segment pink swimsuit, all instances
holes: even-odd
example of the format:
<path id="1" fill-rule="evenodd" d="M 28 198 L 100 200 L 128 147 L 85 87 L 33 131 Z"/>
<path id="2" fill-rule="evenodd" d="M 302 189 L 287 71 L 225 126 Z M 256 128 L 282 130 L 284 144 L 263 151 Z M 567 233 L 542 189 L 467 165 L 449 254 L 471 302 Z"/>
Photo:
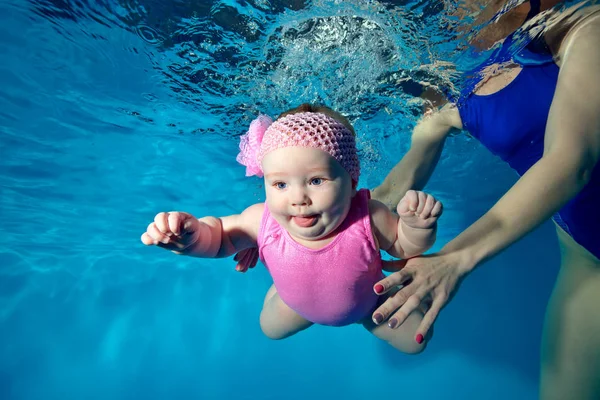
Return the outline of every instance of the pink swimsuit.
<path id="1" fill-rule="evenodd" d="M 368 205 L 369 199 L 369 191 L 363 188 L 354 196 L 348 215 L 338 230 L 337 236 L 326 246 L 317 250 L 309 249 L 293 240 L 287 231 L 282 228 L 271 215 L 266 204 L 258 236 L 258 242 L 260 258 L 270 273 L 278 293 L 283 302 L 307 320 L 323 325 L 340 326 L 358 322 L 369 315 L 377 304 L 378 297 L 373 290 L 373 285 L 383 277 L 380 253 L 375 244 L 371 228 Z"/>

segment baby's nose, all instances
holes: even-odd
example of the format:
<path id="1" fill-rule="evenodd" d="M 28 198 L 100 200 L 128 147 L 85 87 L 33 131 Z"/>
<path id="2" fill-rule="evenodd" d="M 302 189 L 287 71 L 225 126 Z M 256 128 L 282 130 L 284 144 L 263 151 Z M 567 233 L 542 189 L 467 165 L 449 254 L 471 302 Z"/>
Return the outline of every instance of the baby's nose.
<path id="1" fill-rule="evenodd" d="M 294 190 L 293 189 L 291 196 L 291 201 L 294 206 L 305 206 L 309 204 L 310 200 L 308 195 L 306 191 L 302 188 L 298 188 Z"/>

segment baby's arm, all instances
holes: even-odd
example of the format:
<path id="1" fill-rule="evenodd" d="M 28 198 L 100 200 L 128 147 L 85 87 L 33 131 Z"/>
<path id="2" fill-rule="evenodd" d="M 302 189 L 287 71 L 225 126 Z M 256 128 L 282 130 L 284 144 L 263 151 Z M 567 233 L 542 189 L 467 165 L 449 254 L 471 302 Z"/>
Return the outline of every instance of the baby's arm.
<path id="1" fill-rule="evenodd" d="M 208 217 L 197 219 L 190 214 L 181 212 L 159 213 L 148 227 L 146 232 L 141 237 L 142 242 L 147 245 L 155 245 L 172 251 L 178 254 L 208 258 L 227 257 L 243 249 L 257 245 L 256 242 L 259 228 L 265 204 L 261 203 L 249 207 L 240 214 L 220 218 Z"/>
<path id="2" fill-rule="evenodd" d="M 432 246 L 435 241 L 437 228 L 437 220 L 442 212 L 442 204 L 430 195 L 420 192 L 409 190 L 399 203 L 397 209 L 398 215 L 393 214 L 386 206 L 375 200 L 370 200 L 369 204 L 371 215 L 371 219 L 376 237 L 381 249 L 396 257 L 403 258 L 410 258 L 421 254 Z"/>

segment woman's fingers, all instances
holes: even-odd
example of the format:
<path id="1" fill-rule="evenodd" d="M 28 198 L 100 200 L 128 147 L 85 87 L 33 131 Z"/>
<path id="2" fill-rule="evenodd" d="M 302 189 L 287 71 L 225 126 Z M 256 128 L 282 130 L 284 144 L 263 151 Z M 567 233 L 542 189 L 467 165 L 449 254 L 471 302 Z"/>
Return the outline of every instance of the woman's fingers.
<path id="1" fill-rule="evenodd" d="M 407 285 L 384 301 L 384 303 L 377 308 L 372 315 L 374 323 L 378 324 L 386 320 L 397 310 L 402 307 L 415 292 L 415 286 L 411 285 Z"/>
<path id="2" fill-rule="evenodd" d="M 422 287 L 417 289 L 414 294 L 410 295 L 407 299 L 397 311 L 392 314 L 388 321 L 389 327 L 393 329 L 401 325 L 411 313 L 419 308 L 428 292 L 428 290 Z M 399 294 L 400 292 L 396 293 Z"/>
<path id="3" fill-rule="evenodd" d="M 422 342 L 423 338 L 427 337 L 429 330 L 434 323 L 441 310 L 445 305 L 447 301 L 447 297 L 440 295 L 438 295 L 434 300 L 429 309 L 425 315 L 418 328 L 416 334 L 416 339 L 418 343 Z"/>
<path id="4" fill-rule="evenodd" d="M 461 268 L 460 259 L 447 255 L 436 254 L 409 259 L 405 268 L 391 275 L 377 283 L 374 288 L 375 292 L 379 294 L 394 290 L 400 285 L 405 285 L 395 293 L 390 292 L 390 297 L 379 307 L 375 311 L 372 316 L 374 323 L 380 324 L 387 319 L 389 327 L 393 329 L 401 325 L 411 313 L 423 306 L 429 306 L 427 311 L 423 310 L 425 314 L 416 332 L 415 340 L 421 344 L 427 337 L 440 312 L 448 302 L 456 290 L 462 278 L 466 272 Z"/>
<path id="5" fill-rule="evenodd" d="M 390 275 L 376 283 L 373 288 L 376 294 L 381 295 L 387 293 L 391 289 L 404 284 L 412 279 L 413 272 L 407 269 L 403 269 Z M 407 265 L 407 262 L 403 262 L 404 266 Z"/>

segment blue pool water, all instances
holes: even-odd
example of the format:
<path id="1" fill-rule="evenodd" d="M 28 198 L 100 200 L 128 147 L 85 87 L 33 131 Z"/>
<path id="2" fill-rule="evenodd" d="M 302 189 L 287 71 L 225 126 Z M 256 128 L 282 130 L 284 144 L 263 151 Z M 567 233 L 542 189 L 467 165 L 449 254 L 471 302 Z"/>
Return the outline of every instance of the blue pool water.
<path id="1" fill-rule="evenodd" d="M 271 279 L 261 265 L 246 274 L 235 273 L 233 261 L 188 259 L 143 246 L 138 239 L 157 211 L 185 210 L 199 216 L 230 214 L 264 198 L 261 181 L 244 177 L 244 168 L 234 163 L 239 137 L 257 112 L 276 114 L 303 101 L 322 101 L 350 116 L 357 130 L 363 170 L 361 186 L 374 187 L 407 149 L 410 132 L 421 110 L 405 82 L 419 80 L 449 87 L 458 80 L 455 70 L 440 60 L 469 63 L 456 52 L 465 38 L 447 32 L 458 21 L 445 15 L 441 2 L 313 1 L 133 1 L 3 0 L 0 4 L 0 200 L 0 399 L 30 400 L 101 399 L 303 399 L 311 398 L 536 399 L 540 334 L 544 310 L 558 267 L 557 242 L 549 222 L 473 274 L 437 321 L 435 336 L 425 353 L 414 357 L 396 353 L 358 327 L 335 328 L 315 327 L 286 341 L 270 341 L 259 332 L 258 315 Z M 436 250 L 477 218 L 516 180 L 513 172 L 462 134 L 451 139 L 428 189 L 446 203 Z"/>

